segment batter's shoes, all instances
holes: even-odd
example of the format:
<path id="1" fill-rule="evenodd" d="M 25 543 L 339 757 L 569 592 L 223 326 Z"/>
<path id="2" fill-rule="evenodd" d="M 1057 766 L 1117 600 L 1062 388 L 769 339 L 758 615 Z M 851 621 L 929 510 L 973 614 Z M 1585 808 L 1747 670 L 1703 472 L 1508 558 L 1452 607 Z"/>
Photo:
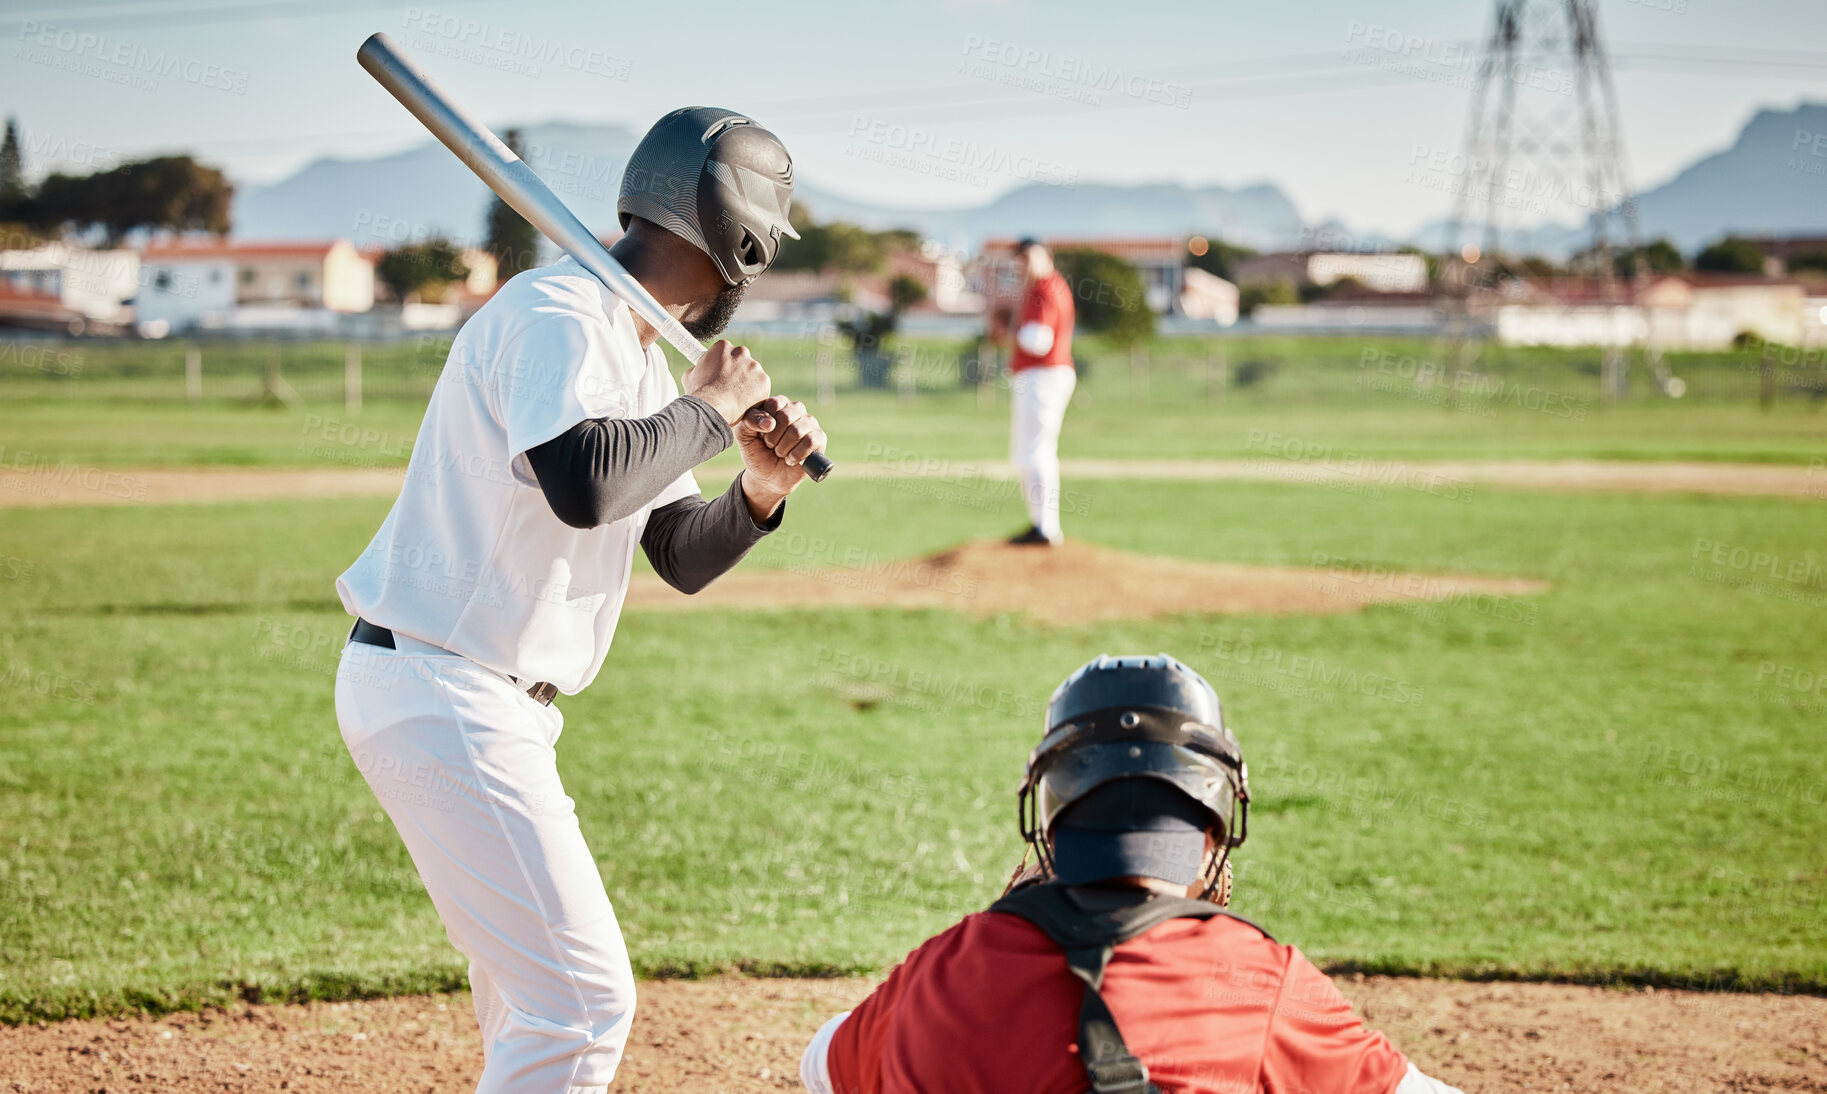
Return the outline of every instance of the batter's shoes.
<path id="1" fill-rule="evenodd" d="M 1063 542 L 1063 537 L 1055 538 L 1048 537 L 1036 526 L 1030 526 L 1027 530 L 1011 538 L 1007 542 L 1012 545 L 1031 546 L 1056 546 Z"/>

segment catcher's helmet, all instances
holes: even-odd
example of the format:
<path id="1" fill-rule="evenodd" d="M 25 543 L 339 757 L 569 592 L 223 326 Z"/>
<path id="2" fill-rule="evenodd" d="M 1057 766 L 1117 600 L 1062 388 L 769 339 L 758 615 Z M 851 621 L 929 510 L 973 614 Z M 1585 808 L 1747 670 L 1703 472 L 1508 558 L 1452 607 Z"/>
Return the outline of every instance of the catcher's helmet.
<path id="1" fill-rule="evenodd" d="M 715 108 L 695 107 L 672 111 L 657 122 L 636 146 L 625 169 L 617 205 L 620 223 L 625 230 L 633 216 L 651 221 L 706 252 L 729 285 L 743 284 L 765 271 L 778 256 L 781 235 L 799 239 L 788 218 L 793 182 L 792 159 L 778 138 L 743 114 Z"/>
<path id="2" fill-rule="evenodd" d="M 1152 656 L 1099 657 L 1070 675 L 1051 696 L 1046 713 L 1046 734 L 1032 754 L 1018 794 L 1021 831 L 1048 868 L 1053 868 L 1046 839 L 1069 808 L 1117 780 L 1151 780 L 1177 791 L 1202 809 L 1218 861 L 1246 839 L 1248 802 L 1247 770 L 1237 738 L 1224 725 L 1218 695 L 1203 677 L 1167 654 Z M 1094 810 L 1105 815 L 1094 827 L 1109 827 L 1110 794 L 1100 794 Z"/>

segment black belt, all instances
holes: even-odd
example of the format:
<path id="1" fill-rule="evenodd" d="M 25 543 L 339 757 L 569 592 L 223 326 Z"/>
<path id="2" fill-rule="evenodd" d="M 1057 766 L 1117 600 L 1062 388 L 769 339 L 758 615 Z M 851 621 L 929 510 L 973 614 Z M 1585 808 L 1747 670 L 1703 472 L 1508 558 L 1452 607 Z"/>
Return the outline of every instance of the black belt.
<path id="1" fill-rule="evenodd" d="M 389 629 L 372 624 L 358 617 L 350 634 L 349 640 L 388 649 L 396 649 L 394 634 Z M 556 686 L 542 681 L 526 689 L 526 694 L 542 705 L 550 705 L 558 693 Z"/>

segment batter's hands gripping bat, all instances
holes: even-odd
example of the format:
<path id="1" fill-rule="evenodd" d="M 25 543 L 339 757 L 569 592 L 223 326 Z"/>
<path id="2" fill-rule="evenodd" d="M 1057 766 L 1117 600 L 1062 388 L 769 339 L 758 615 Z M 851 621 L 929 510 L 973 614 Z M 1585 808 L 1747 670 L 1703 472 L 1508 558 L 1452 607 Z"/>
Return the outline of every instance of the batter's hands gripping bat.
<path id="1" fill-rule="evenodd" d="M 375 33 L 364 42 L 358 52 L 358 62 L 506 203 L 582 265 L 695 366 L 705 354 L 705 348 L 636 281 L 556 195 L 524 162 L 486 127 L 466 113 L 420 70 L 385 33 Z M 823 481 L 834 465 L 823 452 L 813 452 L 803 463 L 812 481 Z"/>

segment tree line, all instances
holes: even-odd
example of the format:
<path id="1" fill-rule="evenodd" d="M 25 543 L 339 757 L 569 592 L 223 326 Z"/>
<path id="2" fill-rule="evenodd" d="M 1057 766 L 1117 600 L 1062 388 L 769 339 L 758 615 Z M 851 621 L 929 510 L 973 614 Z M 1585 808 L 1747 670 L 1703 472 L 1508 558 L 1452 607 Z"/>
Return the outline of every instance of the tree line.
<path id="1" fill-rule="evenodd" d="M 8 118 L 0 149 L 0 223 L 12 225 L 14 234 L 30 238 L 56 238 L 67 231 L 98 235 L 107 246 L 117 246 L 134 231 L 204 232 L 223 236 L 229 231 L 233 186 L 220 170 L 200 163 L 188 155 L 164 156 L 122 164 L 84 176 L 53 172 L 34 185 L 26 184 L 17 121 Z"/>

